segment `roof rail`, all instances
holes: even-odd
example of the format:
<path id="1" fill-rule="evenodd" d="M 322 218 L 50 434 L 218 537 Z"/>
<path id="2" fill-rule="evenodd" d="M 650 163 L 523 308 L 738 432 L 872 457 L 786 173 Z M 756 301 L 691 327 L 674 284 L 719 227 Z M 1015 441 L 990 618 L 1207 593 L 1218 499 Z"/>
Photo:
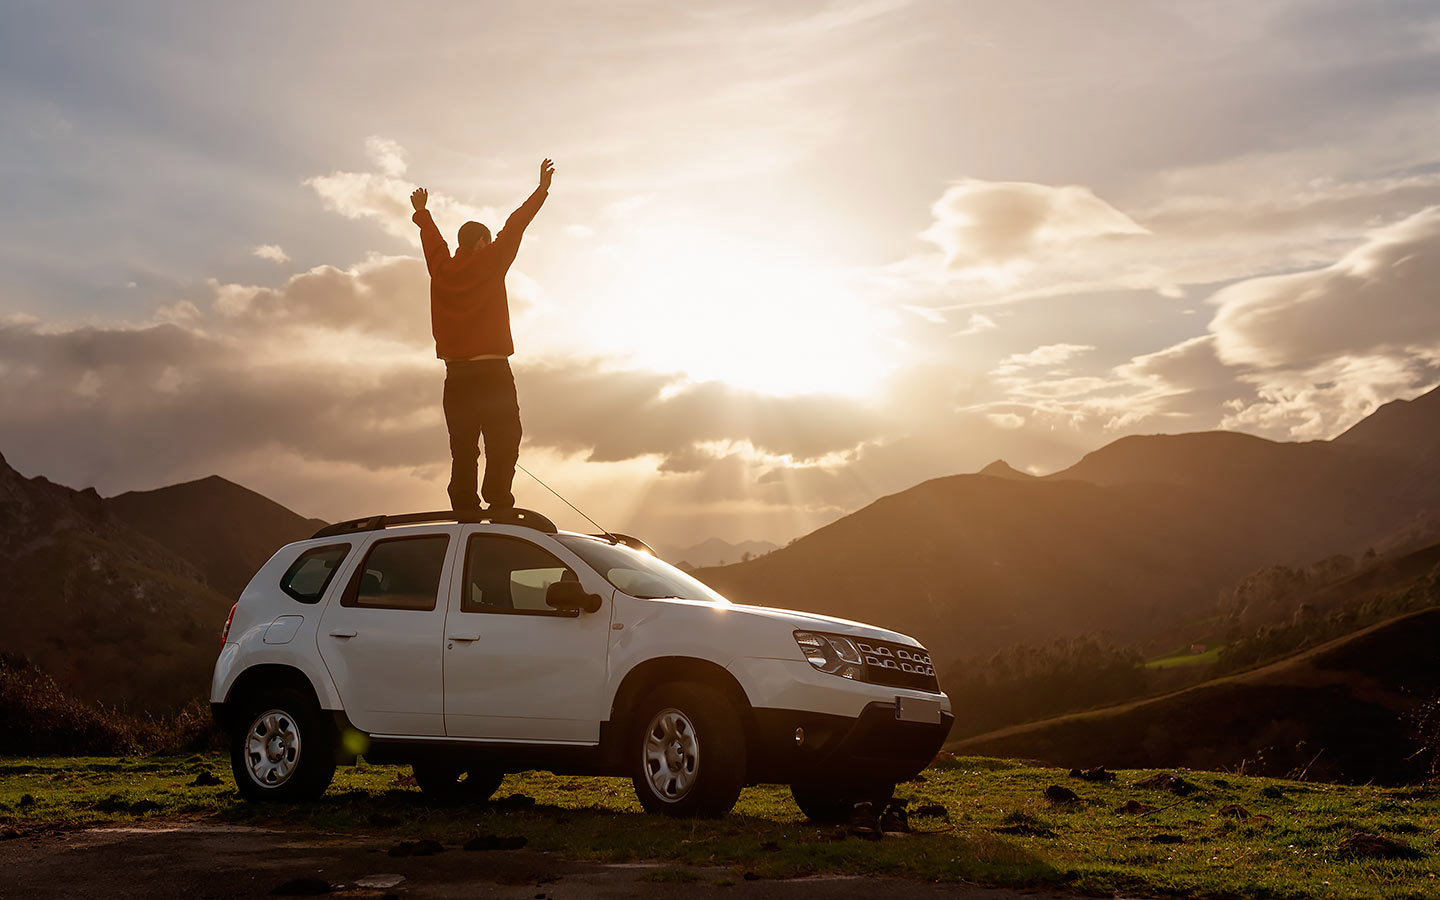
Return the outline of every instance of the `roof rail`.
<path id="1" fill-rule="evenodd" d="M 549 518 L 535 511 L 517 508 L 492 511 L 479 509 L 438 511 L 392 515 L 378 515 L 339 522 L 320 528 L 311 539 L 381 530 L 393 526 L 427 523 L 460 523 L 464 524 L 483 522 L 517 525 L 552 534 L 557 532 L 557 528 Z"/>
<path id="2" fill-rule="evenodd" d="M 593 534 L 594 537 L 607 539 L 641 552 L 647 553 L 658 558 L 659 554 L 641 539 L 627 534 L 612 532 Z"/>

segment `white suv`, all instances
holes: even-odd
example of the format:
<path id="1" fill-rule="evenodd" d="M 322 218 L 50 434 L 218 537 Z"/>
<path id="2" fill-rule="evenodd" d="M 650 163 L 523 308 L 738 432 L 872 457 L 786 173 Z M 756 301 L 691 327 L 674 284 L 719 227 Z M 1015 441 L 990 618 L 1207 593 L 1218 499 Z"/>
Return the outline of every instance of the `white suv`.
<path id="1" fill-rule="evenodd" d="M 410 763 L 424 792 L 482 800 L 496 790 L 505 772 L 542 769 L 564 774 L 629 775 L 646 810 L 677 815 L 721 815 L 730 810 L 744 784 L 786 783 L 806 815 L 833 821 L 859 799 L 882 800 L 931 761 L 954 720 L 926 650 L 908 636 L 842 619 L 732 603 L 627 536 L 563 533 L 539 513 L 519 509 L 502 516 L 452 512 L 383 516 L 340 523 L 281 549 L 256 573 L 230 614 L 213 678 L 210 703 L 231 739 L 233 776 L 242 795 L 252 800 L 313 798 L 324 792 L 338 762 Z"/>

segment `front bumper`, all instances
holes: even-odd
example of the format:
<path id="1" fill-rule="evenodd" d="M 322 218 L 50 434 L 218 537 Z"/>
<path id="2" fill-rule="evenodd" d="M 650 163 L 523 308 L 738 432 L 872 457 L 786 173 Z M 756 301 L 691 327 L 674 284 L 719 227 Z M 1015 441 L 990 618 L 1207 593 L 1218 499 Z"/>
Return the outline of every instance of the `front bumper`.
<path id="1" fill-rule="evenodd" d="M 747 775 L 752 782 L 789 783 L 823 781 L 903 781 L 913 777 L 933 760 L 949 732 L 955 717 L 943 711 L 939 725 L 897 720 L 895 702 L 870 702 L 856 718 L 794 709 L 760 708 L 754 709 L 754 729 Z M 796 729 L 803 729 L 803 742 L 796 743 Z"/>

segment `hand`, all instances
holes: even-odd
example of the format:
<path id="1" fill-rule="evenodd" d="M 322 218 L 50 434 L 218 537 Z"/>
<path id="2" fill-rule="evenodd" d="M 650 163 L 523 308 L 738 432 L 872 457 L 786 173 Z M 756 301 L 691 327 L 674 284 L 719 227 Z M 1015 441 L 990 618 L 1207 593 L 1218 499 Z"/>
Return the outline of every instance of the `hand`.
<path id="1" fill-rule="evenodd" d="M 540 189 L 548 191 L 550 186 L 554 171 L 553 162 L 547 158 L 541 163 L 540 170 Z"/>
<path id="2" fill-rule="evenodd" d="M 417 188 L 410 196 L 411 204 L 417 212 L 425 210 L 428 199 L 428 191 L 423 188 Z"/>

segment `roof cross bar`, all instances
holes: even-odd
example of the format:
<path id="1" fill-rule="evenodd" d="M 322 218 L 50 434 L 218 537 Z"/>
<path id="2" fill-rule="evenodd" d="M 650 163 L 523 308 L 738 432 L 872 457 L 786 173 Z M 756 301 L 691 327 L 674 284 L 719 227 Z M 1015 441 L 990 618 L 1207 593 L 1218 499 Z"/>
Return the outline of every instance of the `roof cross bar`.
<path id="1" fill-rule="evenodd" d="M 557 533 L 557 528 L 549 518 L 535 511 L 519 508 L 494 510 L 479 509 L 438 511 L 389 515 L 382 514 L 343 521 L 323 527 L 313 535 L 312 539 L 382 530 L 393 526 L 428 523 L 459 523 L 464 524 L 485 522 L 495 524 L 517 525 L 550 534 Z"/>

